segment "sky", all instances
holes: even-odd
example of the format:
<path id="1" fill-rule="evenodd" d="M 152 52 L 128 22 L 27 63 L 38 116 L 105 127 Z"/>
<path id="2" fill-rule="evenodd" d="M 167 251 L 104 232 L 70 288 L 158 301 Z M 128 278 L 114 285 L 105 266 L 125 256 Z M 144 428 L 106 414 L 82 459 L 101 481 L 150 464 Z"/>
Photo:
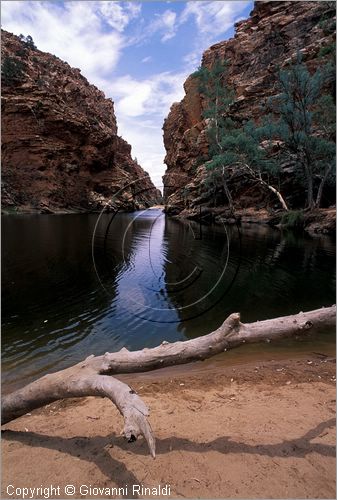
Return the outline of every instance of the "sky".
<path id="1" fill-rule="evenodd" d="M 56 1 L 2 0 L 1 5 L 1 22 L 2 28 L 15 34 L 31 35 L 38 49 L 54 54 L 74 67 L 80 68 L 83 75 L 114 101 L 119 134 L 132 145 L 132 155 L 149 174 L 157 187 L 161 187 L 165 169 L 162 125 L 172 104 L 181 100 L 184 95 L 183 84 L 189 74 L 196 70 L 200 64 L 203 51 L 213 44 L 234 36 L 234 22 L 247 18 L 253 7 L 253 2 L 241 1 L 201 1 L 197 0 L 183 1 Z"/>

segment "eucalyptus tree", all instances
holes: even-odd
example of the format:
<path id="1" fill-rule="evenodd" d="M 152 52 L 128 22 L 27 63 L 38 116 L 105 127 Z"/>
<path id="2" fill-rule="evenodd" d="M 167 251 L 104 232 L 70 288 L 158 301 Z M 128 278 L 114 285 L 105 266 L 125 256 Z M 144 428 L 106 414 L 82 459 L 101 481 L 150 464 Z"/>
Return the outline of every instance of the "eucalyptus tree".
<path id="1" fill-rule="evenodd" d="M 217 60 L 210 69 L 204 66 L 201 67 L 192 75 L 199 80 L 199 90 L 205 100 L 205 105 L 203 115 L 207 125 L 207 132 L 209 144 L 209 156 L 210 160 L 207 163 L 207 170 L 216 171 L 217 176 L 221 177 L 223 188 L 230 208 L 233 209 L 233 201 L 232 196 L 228 187 L 228 180 L 227 169 L 228 165 L 224 160 L 225 151 L 223 143 L 223 139 L 235 126 L 233 121 L 229 116 L 229 109 L 234 100 L 234 91 L 226 84 L 227 76 L 228 62 Z"/>
<path id="2" fill-rule="evenodd" d="M 270 179 L 277 173 L 278 167 L 277 162 L 268 157 L 266 150 L 260 145 L 255 125 L 252 121 L 243 126 L 231 117 L 231 106 L 234 102 L 235 95 L 234 90 L 227 84 L 228 62 L 217 60 L 210 69 L 206 67 L 201 67 L 192 75 L 199 80 L 199 89 L 205 100 L 203 115 L 206 121 L 209 146 L 209 161 L 206 162 L 206 166 L 210 173 L 206 183 L 208 187 L 212 186 L 213 190 L 217 189 L 219 177 L 227 198 L 229 206 L 233 210 L 233 200 L 228 184 L 229 172 L 234 168 L 239 172 L 257 181 L 257 183 L 270 190 L 276 195 L 284 210 L 288 210 L 288 206 L 279 189 L 273 186 Z"/>
<path id="3" fill-rule="evenodd" d="M 311 75 L 298 53 L 296 63 L 287 69 L 279 71 L 278 84 L 279 94 L 269 99 L 267 105 L 271 112 L 258 131 L 260 138 L 278 138 L 283 145 L 284 156 L 292 157 L 295 161 L 294 177 L 305 185 L 306 192 L 306 206 L 310 209 L 320 206 L 324 187 L 327 182 L 332 179 L 334 174 L 336 149 L 335 140 L 335 105 L 331 96 L 323 93 L 328 74 L 327 68 L 319 68 Z"/>

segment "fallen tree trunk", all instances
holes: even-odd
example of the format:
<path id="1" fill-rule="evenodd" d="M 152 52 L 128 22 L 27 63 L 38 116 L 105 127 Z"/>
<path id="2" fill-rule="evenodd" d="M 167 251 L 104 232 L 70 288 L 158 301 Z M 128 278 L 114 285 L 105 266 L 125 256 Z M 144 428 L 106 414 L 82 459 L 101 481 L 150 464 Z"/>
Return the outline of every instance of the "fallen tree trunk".
<path id="1" fill-rule="evenodd" d="M 93 396 L 108 397 L 117 407 L 125 419 L 124 433 L 128 440 L 134 440 L 140 435 L 144 435 L 151 453 L 155 457 L 155 442 L 150 425 L 147 420 L 149 410 L 137 394 L 126 384 L 112 377 L 113 374 L 131 373 L 147 371 L 169 366 L 207 359 L 221 352 L 250 343 L 273 340 L 320 330 L 336 325 L 336 306 L 332 306 L 294 315 L 247 324 L 241 323 L 239 313 L 232 313 L 218 329 L 208 335 L 187 341 L 171 343 L 165 342 L 155 348 L 129 352 L 125 347 L 116 353 L 107 353 L 101 356 L 89 356 L 86 360 L 71 367 L 52 374 L 47 375 L 16 391 L 2 398 L 2 425 L 34 409 L 63 398 Z"/>
<path id="2" fill-rule="evenodd" d="M 2 413 L 1 424 L 6 423 L 30 411 L 60 399 L 93 396 L 107 397 L 114 403 L 124 418 L 124 435 L 130 441 L 136 440 L 140 435 L 144 436 L 147 442 L 152 456 L 155 457 L 155 440 L 149 423 L 146 418 L 149 414 L 149 409 L 139 396 L 126 384 L 115 378 L 97 373 L 91 362 L 96 358 L 92 355 L 82 362 L 69 368 L 47 375 L 16 391 L 2 398 Z"/>

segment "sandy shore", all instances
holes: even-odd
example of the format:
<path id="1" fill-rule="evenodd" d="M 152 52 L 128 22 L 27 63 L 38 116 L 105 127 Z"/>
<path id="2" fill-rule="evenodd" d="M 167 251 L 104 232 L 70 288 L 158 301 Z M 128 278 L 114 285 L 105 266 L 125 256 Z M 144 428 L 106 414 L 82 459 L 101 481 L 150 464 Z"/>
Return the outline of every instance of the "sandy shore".
<path id="1" fill-rule="evenodd" d="M 158 495 L 133 492 L 133 487 L 170 487 L 170 498 L 335 498 L 335 364 L 333 359 L 317 355 L 307 359 L 268 361 L 225 367 L 211 367 L 198 373 L 194 370 L 168 374 L 163 377 L 134 376 L 132 385 L 151 407 L 151 422 L 157 438 L 157 456 L 155 460 L 150 457 L 143 440 L 128 444 L 120 435 L 123 420 L 108 400 L 95 398 L 61 401 L 22 417 L 4 426 L 2 436 L 2 498 L 23 498 L 13 488 L 55 487 L 49 498 L 165 498 L 162 492 Z M 75 494 L 69 497 L 65 494 L 66 484 L 75 486 Z M 35 494 L 32 498 L 43 498 L 43 494 Z M 119 494 L 111 488 L 121 488 Z"/>

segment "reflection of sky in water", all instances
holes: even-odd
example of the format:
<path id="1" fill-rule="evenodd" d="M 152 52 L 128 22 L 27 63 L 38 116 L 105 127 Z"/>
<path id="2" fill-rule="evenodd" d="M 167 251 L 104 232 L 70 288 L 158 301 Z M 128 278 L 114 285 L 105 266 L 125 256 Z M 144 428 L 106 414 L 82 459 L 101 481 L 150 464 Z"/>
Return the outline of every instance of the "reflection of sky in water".
<path id="1" fill-rule="evenodd" d="M 130 260 L 126 269 L 118 278 L 118 292 L 121 300 L 120 307 L 122 311 L 141 315 L 145 318 L 152 318 L 154 314 L 159 314 L 171 307 L 166 302 L 167 298 L 165 290 L 165 273 L 164 269 L 165 261 L 165 249 L 167 252 L 167 247 L 163 243 L 165 223 L 165 218 L 161 214 L 157 219 L 157 214 L 150 222 L 150 224 L 145 233 L 140 233 L 133 241 L 133 249 Z M 174 320 L 179 319 L 173 310 L 174 316 Z M 136 218 L 132 224 L 137 224 Z"/>
<path id="2" fill-rule="evenodd" d="M 240 248 L 237 231 L 229 227 L 230 251 L 228 255 L 224 231 L 222 227 L 202 227 L 202 240 L 193 237 L 193 230 L 198 237 L 200 228 L 196 225 L 165 218 L 159 210 L 151 210 L 133 220 L 136 214 L 118 214 L 105 233 L 112 215 L 103 215 L 95 240 L 95 261 L 99 275 L 107 292 L 100 286 L 91 257 L 91 237 L 97 219 L 96 215 L 38 216 L 12 216 L 3 218 L 3 230 L 6 236 L 3 240 L 3 317 L 2 340 L 3 383 L 21 385 L 47 371 L 64 368 L 92 353 L 97 354 L 117 350 L 124 346 L 130 349 L 155 346 L 164 340 L 173 341 L 195 337 L 216 329 L 231 312 L 240 311 L 245 322 L 279 316 L 335 303 L 335 248 L 333 240 L 327 237 L 296 236 L 261 226 L 247 226 L 242 229 L 241 260 L 239 256 Z M 311 350 L 320 350 L 317 343 L 334 344 L 334 335 L 326 335 L 300 344 Z M 229 261 L 224 278 L 215 291 L 192 307 L 190 305 L 208 292 L 221 274 L 228 256 Z M 277 349 L 297 350 L 300 345 L 289 339 Z M 250 352 L 258 353 L 274 347 L 259 345 L 245 348 Z M 227 288 L 239 265 L 238 274 L 231 288 Z M 195 269 L 201 270 L 198 275 L 192 275 Z"/>

